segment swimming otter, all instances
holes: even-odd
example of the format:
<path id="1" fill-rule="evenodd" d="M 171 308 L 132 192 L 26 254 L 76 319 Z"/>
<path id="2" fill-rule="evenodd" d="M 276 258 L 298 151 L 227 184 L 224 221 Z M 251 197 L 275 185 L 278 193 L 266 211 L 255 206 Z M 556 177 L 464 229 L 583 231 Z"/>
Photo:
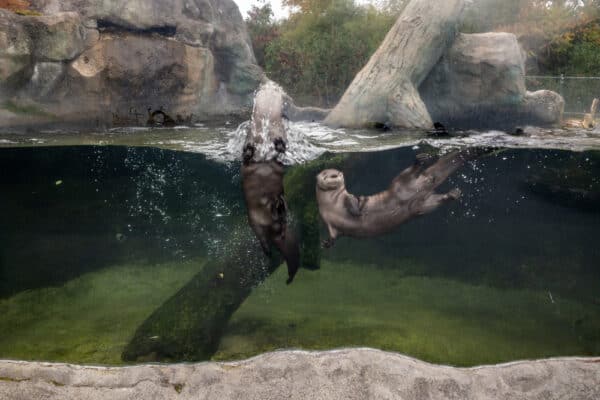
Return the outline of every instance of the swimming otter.
<path id="1" fill-rule="evenodd" d="M 271 250 L 271 243 L 275 245 L 286 260 L 288 271 L 287 285 L 292 282 L 298 269 L 300 260 L 299 245 L 297 240 L 287 223 L 287 206 L 284 196 L 283 182 L 284 170 L 283 165 L 275 160 L 263 162 L 245 162 L 242 166 L 243 189 L 246 202 L 249 223 L 258 239 L 265 254 L 270 256 Z"/>
<path id="2" fill-rule="evenodd" d="M 445 194 L 438 194 L 433 191 L 467 161 L 473 159 L 490 150 L 469 150 L 452 152 L 442 157 L 431 165 L 427 166 L 428 156 L 418 155 L 416 162 L 396 176 L 387 190 L 371 196 L 356 196 L 346 191 L 343 173 L 334 169 L 327 169 L 317 175 L 316 192 L 319 212 L 328 229 L 329 239 L 323 242 L 324 247 L 331 247 L 338 236 L 369 237 L 385 233 L 410 219 L 433 211 L 443 204 L 458 199 L 462 193 L 456 188 Z"/>

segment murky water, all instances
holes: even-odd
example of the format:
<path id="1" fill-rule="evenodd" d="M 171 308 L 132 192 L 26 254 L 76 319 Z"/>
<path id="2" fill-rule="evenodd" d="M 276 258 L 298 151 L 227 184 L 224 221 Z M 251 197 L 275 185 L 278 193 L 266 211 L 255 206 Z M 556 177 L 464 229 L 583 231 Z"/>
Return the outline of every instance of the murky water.
<path id="1" fill-rule="evenodd" d="M 586 131 L 530 131 L 519 137 L 493 131 L 435 139 L 419 133 L 330 130 L 316 124 L 295 124 L 284 186 L 293 225 L 300 230 L 310 258 L 288 286 L 285 266 L 265 272 L 240 295 L 240 304 L 224 322 L 215 346 L 201 355 L 192 350 L 201 346 L 204 316 L 215 312 L 205 302 L 232 280 L 250 279 L 245 271 L 256 267 L 255 258 L 265 258 L 247 222 L 238 160 L 241 145 L 232 126 L 149 131 L 135 129 L 86 134 L 55 132 L 0 135 L 0 358 L 28 359 L 105 364 L 129 362 L 240 358 L 279 348 L 325 349 L 349 346 L 368 346 L 406 353 L 429 361 L 465 365 L 564 355 L 600 355 L 600 250 L 596 244 L 600 223 L 600 135 Z M 314 178 L 325 167 L 343 171 L 348 192 L 366 196 L 385 190 L 398 173 L 415 162 L 416 154 L 430 153 L 434 160 L 458 146 L 464 149 L 474 145 L 495 147 L 457 170 L 436 191 L 443 194 L 457 187 L 463 195 L 428 214 L 407 221 L 386 234 L 367 238 L 340 237 L 328 250 L 314 245 L 329 235 L 316 210 Z"/>

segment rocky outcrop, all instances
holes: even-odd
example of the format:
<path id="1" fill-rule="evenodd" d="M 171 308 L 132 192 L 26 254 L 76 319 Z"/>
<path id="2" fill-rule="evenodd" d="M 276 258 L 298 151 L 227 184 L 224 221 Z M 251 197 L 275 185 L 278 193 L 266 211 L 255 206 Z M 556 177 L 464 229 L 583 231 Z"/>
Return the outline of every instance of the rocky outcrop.
<path id="1" fill-rule="evenodd" d="M 331 126 L 356 127 L 379 125 L 407 128 L 431 128 L 433 120 L 449 126 L 466 128 L 501 127 L 506 124 L 523 123 L 549 125 L 561 123 L 564 101 L 557 93 L 547 92 L 527 93 L 524 80 L 525 68 L 521 49 L 514 35 L 505 33 L 465 34 L 455 35 L 464 4 L 461 0 L 434 4 L 426 0 L 411 0 L 376 52 L 355 78 L 340 101 L 324 121 Z"/>
<path id="2" fill-rule="evenodd" d="M 249 112 L 253 92 L 263 78 L 263 73 L 256 64 L 244 23 L 237 7 L 232 0 L 154 0 L 150 1 L 34 0 L 32 4 L 43 16 L 22 16 L 0 9 L 0 107 L 8 102 L 14 106 L 11 111 L 18 113 L 19 108 L 38 109 L 41 115 L 53 115 L 63 120 L 100 121 L 108 124 L 115 119 L 127 123 L 145 122 L 146 108 L 165 109 L 169 114 L 205 118 Z"/>
<path id="3" fill-rule="evenodd" d="M 514 127 L 514 123 L 522 122 L 545 125 L 557 124 L 561 121 L 565 102 L 559 94 L 549 91 L 543 91 L 532 93 L 526 91 L 524 59 L 518 41 L 512 33 L 485 33 L 483 34 L 460 34 L 421 86 L 420 93 L 433 120 L 452 126 L 480 127 L 485 126 L 499 127 L 508 123 Z"/>
<path id="4" fill-rule="evenodd" d="M 434 4 L 428 0 L 412 0 L 408 4 L 380 46 L 364 68 L 356 76 L 338 103 L 324 121 L 330 126 L 360 127 L 379 123 L 406 128 L 431 128 L 433 124 L 425 105 L 418 92 L 418 88 L 453 41 L 465 7 L 464 0 L 449 0 Z"/>
<path id="5" fill-rule="evenodd" d="M 591 400 L 600 398 L 600 360 L 568 358 L 518 362 L 507 364 L 463 369 L 429 364 L 402 355 L 367 349 L 354 349 L 328 352 L 308 352 L 298 351 L 270 353 L 243 362 L 164 365 L 144 365 L 121 368 L 90 367 L 61 364 L 15 362 L 10 361 L 0 362 L 0 398 L 8 400 L 53 399 L 180 399 L 325 399 L 329 400 L 376 399 L 430 400 L 463 399 L 487 399 Z"/>

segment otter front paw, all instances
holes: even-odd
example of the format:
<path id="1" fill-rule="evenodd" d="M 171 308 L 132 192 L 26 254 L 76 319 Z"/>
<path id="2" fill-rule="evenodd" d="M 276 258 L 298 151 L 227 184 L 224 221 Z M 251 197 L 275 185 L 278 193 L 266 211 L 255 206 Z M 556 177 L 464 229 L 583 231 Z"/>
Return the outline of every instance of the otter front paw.
<path id="1" fill-rule="evenodd" d="M 273 144 L 275 149 L 278 153 L 284 153 L 286 150 L 286 145 L 285 141 L 281 138 L 277 138 L 273 140 Z"/>
<path id="2" fill-rule="evenodd" d="M 254 156 L 255 152 L 255 148 L 253 144 L 248 144 L 244 146 L 242 155 L 243 157 L 243 162 L 246 164 L 250 162 Z"/>

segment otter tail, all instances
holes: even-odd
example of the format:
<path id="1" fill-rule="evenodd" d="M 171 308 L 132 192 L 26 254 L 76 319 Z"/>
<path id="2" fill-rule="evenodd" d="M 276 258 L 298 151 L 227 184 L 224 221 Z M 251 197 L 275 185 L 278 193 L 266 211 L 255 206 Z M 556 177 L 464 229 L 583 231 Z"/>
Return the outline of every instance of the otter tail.
<path id="1" fill-rule="evenodd" d="M 288 270 L 288 278 L 285 284 L 290 284 L 293 280 L 299 268 L 300 262 L 300 256 L 299 243 L 295 234 L 287 227 L 285 236 L 282 238 L 274 241 L 276 246 L 285 259 Z"/>

